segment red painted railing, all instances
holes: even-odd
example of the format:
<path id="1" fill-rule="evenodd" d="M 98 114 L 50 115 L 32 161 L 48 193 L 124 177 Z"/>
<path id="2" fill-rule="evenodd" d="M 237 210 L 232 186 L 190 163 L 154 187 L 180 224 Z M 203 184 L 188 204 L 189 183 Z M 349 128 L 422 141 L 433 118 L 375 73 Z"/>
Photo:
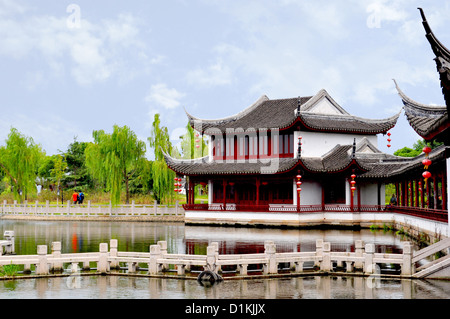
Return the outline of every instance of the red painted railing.
<path id="1" fill-rule="evenodd" d="M 248 205 L 230 204 L 205 204 L 183 205 L 183 208 L 188 211 L 224 211 L 247 212 L 266 212 L 291 213 L 296 212 L 300 213 L 319 212 L 392 212 L 409 215 L 442 222 L 448 222 L 448 212 L 445 210 L 431 209 L 427 209 L 415 207 L 396 206 L 376 205 L 364 205 L 354 206 L 338 204 L 314 205 L 301 205 L 299 208 L 295 205 L 280 204 L 262 205 Z"/>

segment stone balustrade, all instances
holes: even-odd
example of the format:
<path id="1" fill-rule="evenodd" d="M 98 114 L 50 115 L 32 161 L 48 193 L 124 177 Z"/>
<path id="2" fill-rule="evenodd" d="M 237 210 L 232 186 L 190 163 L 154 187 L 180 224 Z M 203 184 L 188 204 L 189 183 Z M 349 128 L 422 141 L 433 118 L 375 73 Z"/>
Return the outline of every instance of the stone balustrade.
<path id="1" fill-rule="evenodd" d="M 375 265 L 383 263 L 396 264 L 401 265 L 401 276 L 410 277 L 414 274 L 413 253 L 412 244 L 408 242 L 403 242 L 403 254 L 392 254 L 376 253 L 374 244 L 364 244 L 361 240 L 355 243 L 355 252 L 332 252 L 330 243 L 316 240 L 316 251 L 308 252 L 290 252 L 276 253 L 276 243 L 269 241 L 264 242 L 265 252 L 256 254 L 235 254 L 229 255 L 219 254 L 218 243 L 212 243 L 208 246 L 206 255 L 170 254 L 167 250 L 167 242 L 161 241 L 154 245 L 150 245 L 149 252 L 123 252 L 118 250 L 118 243 L 117 239 L 111 239 L 110 243 L 100 243 L 98 252 L 82 253 L 61 253 L 61 242 L 52 242 L 50 254 L 46 245 L 37 245 L 37 255 L 8 255 L 0 256 L 0 265 L 15 264 L 24 266 L 24 272 L 30 272 L 33 264 L 35 275 L 46 275 L 56 272 L 64 271 L 64 265 L 70 265 L 71 271 L 77 270 L 80 263 L 82 264 L 82 270 L 93 270 L 90 265 L 95 264 L 95 273 L 108 274 L 117 269 L 125 269 L 122 265 L 127 264 L 126 269 L 128 273 L 146 270 L 149 276 L 161 275 L 165 272 L 176 270 L 178 276 L 185 277 L 187 272 L 194 266 L 220 273 L 223 266 L 235 266 L 239 277 L 248 275 L 248 265 L 260 265 L 260 272 L 266 275 L 274 275 L 279 273 L 281 264 L 290 264 L 289 272 L 293 274 L 307 273 L 303 264 L 307 263 L 314 264 L 317 271 L 324 273 L 349 273 L 358 271 L 363 275 L 371 275 L 377 272 Z"/>

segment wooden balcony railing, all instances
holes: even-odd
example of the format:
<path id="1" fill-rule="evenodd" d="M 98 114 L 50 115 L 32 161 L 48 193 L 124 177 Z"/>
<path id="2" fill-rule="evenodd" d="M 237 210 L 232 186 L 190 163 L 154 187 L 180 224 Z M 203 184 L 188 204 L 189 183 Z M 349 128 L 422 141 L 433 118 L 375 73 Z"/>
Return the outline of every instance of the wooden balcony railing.
<path id="1" fill-rule="evenodd" d="M 392 212 L 410 215 L 443 222 L 448 222 L 448 214 L 447 210 L 429 209 L 414 207 L 379 205 L 355 205 L 355 206 L 339 204 L 311 205 L 302 205 L 298 208 L 296 205 L 280 204 L 250 205 L 244 205 L 228 203 L 226 205 L 222 204 L 205 204 L 183 205 L 184 210 L 189 211 L 219 211 L 252 212 L 266 212 L 289 213 L 301 213 L 324 212 L 334 212 L 338 213 L 347 212 Z"/>

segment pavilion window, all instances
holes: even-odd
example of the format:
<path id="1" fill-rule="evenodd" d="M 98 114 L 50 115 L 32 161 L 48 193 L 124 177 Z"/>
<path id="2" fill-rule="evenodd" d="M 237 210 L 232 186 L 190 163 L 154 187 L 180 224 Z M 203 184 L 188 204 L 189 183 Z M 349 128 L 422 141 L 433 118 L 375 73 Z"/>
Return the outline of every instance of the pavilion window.
<path id="1" fill-rule="evenodd" d="M 216 159 L 221 160 L 224 158 L 225 152 L 225 140 L 222 135 L 217 135 L 213 137 L 213 158 Z"/>
<path id="2" fill-rule="evenodd" d="M 279 135 L 276 134 L 271 136 L 272 144 L 272 155 L 274 155 L 275 157 L 279 154 L 278 150 L 279 151 L 278 145 L 279 139 Z"/>
<path id="3" fill-rule="evenodd" d="M 260 133 L 259 138 L 259 156 L 262 157 L 266 157 L 269 155 L 268 152 L 268 138 L 267 134 L 263 134 L 262 136 Z"/>
<path id="4" fill-rule="evenodd" d="M 249 154 L 248 152 L 249 158 L 257 158 L 258 156 L 258 139 L 256 134 L 251 134 L 253 135 L 249 136 Z"/>
<path id="5" fill-rule="evenodd" d="M 339 180 L 335 181 L 333 180 L 329 180 L 323 185 L 324 189 L 324 200 L 325 204 L 345 204 L 345 181 Z"/>
<path id="6" fill-rule="evenodd" d="M 235 151 L 234 140 L 234 136 L 227 136 L 225 145 L 226 149 L 226 158 L 229 159 L 234 159 L 235 157 Z"/>
<path id="7" fill-rule="evenodd" d="M 273 139 L 274 142 L 278 142 L 277 148 L 274 144 L 274 151 L 278 150 L 278 153 L 274 153 L 273 155 L 279 155 L 279 157 L 289 157 L 293 156 L 294 152 L 294 137 L 293 133 L 282 133 L 278 135 L 278 139 Z"/>
<path id="8" fill-rule="evenodd" d="M 238 142 L 239 154 L 238 158 L 242 159 L 245 158 L 245 136 L 240 136 L 237 138 Z"/>
<path id="9" fill-rule="evenodd" d="M 293 203 L 293 199 L 292 184 L 289 182 L 283 182 L 281 183 L 276 183 L 275 187 L 273 188 L 272 189 L 272 199 L 273 203 L 287 204 L 291 204 Z"/>

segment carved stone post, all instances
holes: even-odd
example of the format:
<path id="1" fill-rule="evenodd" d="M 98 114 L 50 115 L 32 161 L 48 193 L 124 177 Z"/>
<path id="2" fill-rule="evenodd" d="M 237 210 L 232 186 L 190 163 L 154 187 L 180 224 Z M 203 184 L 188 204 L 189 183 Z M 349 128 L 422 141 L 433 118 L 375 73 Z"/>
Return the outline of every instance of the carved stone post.
<path id="1" fill-rule="evenodd" d="M 48 275 L 49 271 L 48 263 L 47 258 L 47 245 L 38 245 L 37 248 L 38 259 L 39 261 L 37 265 L 36 266 L 36 275 Z"/>
<path id="2" fill-rule="evenodd" d="M 61 242 L 52 242 L 51 248 L 52 250 L 52 257 L 55 258 L 61 258 Z M 52 271 L 61 271 L 63 270 L 63 266 L 62 262 L 54 262 L 52 265 Z"/>
<path id="3" fill-rule="evenodd" d="M 401 274 L 407 276 L 408 276 L 412 275 L 415 270 L 414 271 L 414 266 L 412 262 L 413 246 L 411 242 L 404 242 L 403 245 L 403 262 L 401 270 Z"/>
<path id="4" fill-rule="evenodd" d="M 106 274 L 110 269 L 108 259 L 109 255 L 108 248 L 108 244 L 106 243 L 100 243 L 99 248 L 100 252 L 100 256 L 99 261 L 97 267 L 97 271 L 101 273 L 102 274 Z"/>

